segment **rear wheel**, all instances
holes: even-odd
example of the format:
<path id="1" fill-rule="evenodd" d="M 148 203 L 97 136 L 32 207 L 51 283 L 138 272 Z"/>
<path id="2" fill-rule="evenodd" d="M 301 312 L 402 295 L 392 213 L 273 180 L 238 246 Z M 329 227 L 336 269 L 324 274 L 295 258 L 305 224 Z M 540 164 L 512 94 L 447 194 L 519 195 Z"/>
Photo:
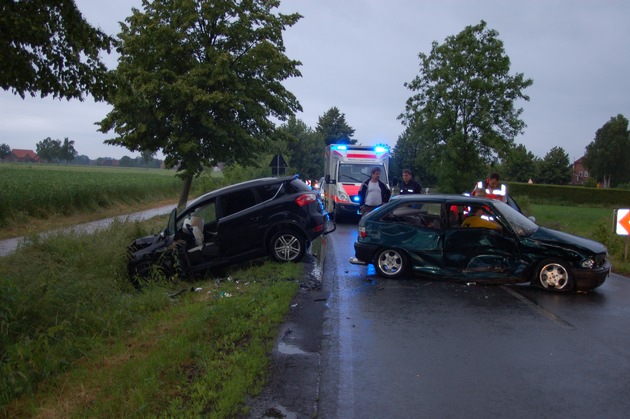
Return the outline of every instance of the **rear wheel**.
<path id="1" fill-rule="evenodd" d="M 573 290 L 574 284 L 572 274 L 566 263 L 560 260 L 550 259 L 540 263 L 536 271 L 536 280 L 538 285 L 547 290 L 562 292 L 568 292 Z"/>
<path id="2" fill-rule="evenodd" d="M 407 261 L 405 255 L 400 251 L 393 249 L 384 249 L 377 254 L 375 262 L 375 267 L 378 274 L 383 277 L 388 278 L 398 278 L 404 274 L 407 269 Z"/>
<path id="3" fill-rule="evenodd" d="M 288 230 L 283 230 L 273 235 L 270 244 L 270 254 L 273 259 L 280 262 L 299 262 L 304 256 L 306 248 L 306 243 L 302 235 L 294 231 Z"/>

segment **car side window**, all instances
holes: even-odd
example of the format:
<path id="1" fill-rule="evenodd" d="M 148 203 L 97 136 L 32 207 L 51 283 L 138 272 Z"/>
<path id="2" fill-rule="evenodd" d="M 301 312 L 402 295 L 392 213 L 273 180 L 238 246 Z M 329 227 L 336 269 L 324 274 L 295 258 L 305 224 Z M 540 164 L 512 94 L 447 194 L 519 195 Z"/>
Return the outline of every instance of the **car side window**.
<path id="1" fill-rule="evenodd" d="M 253 206 L 257 203 L 252 189 L 245 189 L 227 194 L 220 197 L 220 205 L 223 218 L 224 217 L 237 213 Z"/>
<path id="2" fill-rule="evenodd" d="M 256 187 L 256 190 L 261 199 L 262 202 L 264 202 L 274 198 L 278 194 L 282 191 L 282 184 L 275 183 L 268 185 L 263 185 Z"/>
<path id="3" fill-rule="evenodd" d="M 204 206 L 199 208 L 195 211 L 195 215 L 203 218 L 205 224 L 207 224 L 216 221 L 216 205 L 214 200 L 208 204 Z"/>
<path id="4" fill-rule="evenodd" d="M 395 209 L 389 214 L 384 217 L 383 220 L 398 223 L 403 223 L 418 227 L 432 228 L 439 229 L 441 225 L 441 203 L 411 202 L 400 206 Z"/>

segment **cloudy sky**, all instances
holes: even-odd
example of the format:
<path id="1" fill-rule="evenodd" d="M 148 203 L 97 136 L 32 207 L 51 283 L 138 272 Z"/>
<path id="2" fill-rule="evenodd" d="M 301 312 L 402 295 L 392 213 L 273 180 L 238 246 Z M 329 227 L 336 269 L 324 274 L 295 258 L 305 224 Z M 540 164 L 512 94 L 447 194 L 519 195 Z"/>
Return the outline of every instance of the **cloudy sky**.
<path id="1" fill-rule="evenodd" d="M 297 116 L 313 129 L 322 114 L 335 105 L 345 115 L 347 123 L 356 130 L 355 137 L 362 144 L 388 143 L 393 147 L 404 128 L 396 117 L 404 111 L 405 101 L 412 93 L 403 86 L 419 73 L 419 52 L 430 53 L 432 41 L 443 43 L 445 38 L 483 20 L 498 33 L 512 64 L 511 74 L 522 73 L 535 83 L 524 92 L 530 96 L 530 101 L 521 103 L 527 128 L 516 140 L 541 159 L 554 146 L 563 147 L 572 161 L 582 156 L 585 148 L 593 139 L 597 129 L 619 113 L 630 119 L 630 3 L 626 0 L 444 0 L 440 1 L 410 0 L 284 0 L 280 10 L 285 13 L 298 12 L 304 17 L 284 34 L 288 57 L 301 61 L 302 77 L 286 81 L 286 85 L 297 97 L 304 110 Z M 107 104 L 95 103 L 89 98 L 85 102 L 32 98 L 21 99 L 9 92 L 0 91 L 0 142 L 15 148 L 35 149 L 35 144 L 47 137 L 74 140 L 76 150 L 91 157 L 120 157 L 132 154 L 124 148 L 104 145 L 103 140 L 109 136 L 97 132 L 94 123 L 104 118 L 110 108 Z M 109 34 L 118 34 L 118 23 L 129 15 L 132 7 L 140 8 L 141 0 L 112 0 L 108 1 L 76 0 L 78 6 L 88 21 Z M 115 64 L 113 56 L 108 62 Z"/>

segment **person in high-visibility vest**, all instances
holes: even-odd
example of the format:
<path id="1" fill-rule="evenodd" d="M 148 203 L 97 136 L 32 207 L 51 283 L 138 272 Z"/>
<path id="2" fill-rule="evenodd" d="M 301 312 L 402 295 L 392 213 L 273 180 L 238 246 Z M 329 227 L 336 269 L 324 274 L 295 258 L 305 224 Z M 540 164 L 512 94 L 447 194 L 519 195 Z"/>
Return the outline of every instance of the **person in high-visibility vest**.
<path id="1" fill-rule="evenodd" d="M 498 173 L 494 172 L 484 181 L 479 181 L 473 190 L 471 194 L 473 196 L 486 197 L 507 202 L 507 186 L 500 183 L 500 177 Z"/>

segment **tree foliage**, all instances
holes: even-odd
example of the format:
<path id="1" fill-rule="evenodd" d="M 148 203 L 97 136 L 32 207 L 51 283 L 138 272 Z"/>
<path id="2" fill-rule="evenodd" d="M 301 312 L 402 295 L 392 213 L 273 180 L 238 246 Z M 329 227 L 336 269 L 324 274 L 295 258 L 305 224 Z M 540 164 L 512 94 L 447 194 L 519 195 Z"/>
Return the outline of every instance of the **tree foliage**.
<path id="1" fill-rule="evenodd" d="M 70 140 L 66 137 L 62 143 L 61 140 L 48 138 L 41 141 L 36 144 L 36 153 L 42 160 L 50 163 L 63 161 L 63 162 L 67 163 L 75 158 L 78 154 L 74 147 L 74 141 Z"/>
<path id="2" fill-rule="evenodd" d="M 294 169 L 303 177 L 307 179 L 318 179 L 324 175 L 324 142 L 322 136 L 309 127 L 302 121 L 293 116 L 289 118 L 288 122 L 280 126 L 277 134 L 281 135 L 286 144 L 286 148 L 289 166 Z"/>
<path id="3" fill-rule="evenodd" d="M 186 202 L 193 177 L 198 176 L 206 166 L 224 162 L 249 164 L 254 162 L 259 152 L 264 150 L 275 127 L 270 118 L 284 119 L 301 108 L 295 96 L 284 88 L 281 82 L 290 77 L 300 77 L 299 62 L 286 57 L 282 32 L 302 18 L 299 14 L 286 15 L 274 12 L 279 5 L 278 0 L 253 0 L 238 2 L 227 0 L 204 1 L 200 0 L 144 0 L 142 11 L 136 9 L 122 26 L 118 51 L 120 55 L 118 67 L 113 74 L 116 85 L 109 99 L 114 108 L 100 124 L 100 132 L 114 131 L 118 135 L 105 143 L 126 147 L 132 151 L 163 152 L 166 168 L 179 168 L 179 175 L 186 181 L 180 200 L 180 205 Z"/>
<path id="4" fill-rule="evenodd" d="M 319 117 L 317 126 L 315 127 L 316 132 L 322 135 L 325 143 L 325 145 L 336 144 L 356 144 L 357 140 L 352 138 L 355 132 L 355 130 L 348 125 L 345 119 L 345 114 L 341 113 L 337 107 L 332 107 L 321 116 Z"/>
<path id="5" fill-rule="evenodd" d="M 571 181 L 573 172 L 569 157 L 565 150 L 561 147 L 556 146 L 550 150 L 539 164 L 538 182 L 546 184 L 552 184 L 563 185 L 567 184 Z"/>
<path id="6" fill-rule="evenodd" d="M 485 173 L 488 165 L 502 156 L 510 149 L 514 139 L 525 128 L 525 123 L 519 118 L 523 110 L 514 106 L 517 100 L 530 100 L 522 91 L 533 83 L 531 79 L 526 79 L 522 73 L 510 75 L 510 60 L 496 31 L 487 29 L 485 21 L 477 25 L 467 27 L 457 35 L 447 37 L 443 45 L 433 41 L 430 54 L 420 53 L 420 74 L 405 86 L 415 93 L 406 102 L 405 111 L 400 117 L 406 125 L 415 124 L 422 126 L 423 139 L 431 138 L 435 145 L 433 152 L 439 162 L 437 176 L 441 189 L 447 192 L 460 192 L 469 187 L 471 180 Z"/>
<path id="7" fill-rule="evenodd" d="M 438 172 L 439 162 L 433 152 L 436 146 L 432 136 L 426 134 L 422 126 L 413 124 L 405 128 L 407 129 L 400 135 L 396 144 L 392 152 L 390 170 L 392 178 L 401 176 L 402 170 L 407 169 L 411 170 L 415 178 L 422 186 L 431 188 L 435 186 L 437 182 L 437 176 L 434 174 Z"/>
<path id="8" fill-rule="evenodd" d="M 97 99 L 101 99 L 106 87 L 106 67 L 101 61 L 99 54 L 105 51 L 110 52 L 112 40 L 109 36 L 89 25 L 84 19 L 73 0 L 23 0 L 19 1 L 3 0 L 0 5 L 0 86 L 5 90 L 10 90 L 24 98 L 27 93 L 34 97 L 38 93 L 43 97 L 50 95 L 56 98 L 83 99 L 85 93 L 90 93 Z"/>
<path id="9" fill-rule="evenodd" d="M 596 132 L 595 139 L 586 147 L 587 165 L 591 176 L 604 185 L 613 187 L 620 184 L 630 181 L 630 173 L 627 168 L 630 167 L 630 132 L 628 129 L 628 120 L 623 115 L 619 114 L 608 121 Z"/>
<path id="10" fill-rule="evenodd" d="M 536 179 L 537 169 L 540 160 L 523 145 L 519 144 L 508 151 L 502 163 L 502 177 L 508 180 L 518 182 L 527 182 L 531 179 Z"/>
<path id="11" fill-rule="evenodd" d="M 0 160 L 7 158 L 12 152 L 12 151 L 11 147 L 7 144 L 3 144 L 5 143 L 1 144 L 0 145 Z"/>

